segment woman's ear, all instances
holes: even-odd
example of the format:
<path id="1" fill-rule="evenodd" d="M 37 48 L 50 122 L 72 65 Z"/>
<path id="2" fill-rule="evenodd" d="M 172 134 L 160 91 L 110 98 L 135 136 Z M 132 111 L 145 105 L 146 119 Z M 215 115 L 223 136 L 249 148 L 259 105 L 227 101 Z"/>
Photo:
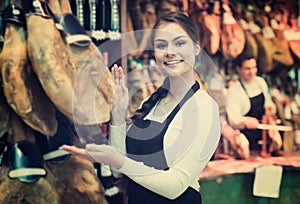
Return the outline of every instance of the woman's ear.
<path id="1" fill-rule="evenodd" d="M 199 55 L 201 50 L 201 49 L 199 44 L 195 44 L 194 47 L 194 49 L 195 55 Z"/>

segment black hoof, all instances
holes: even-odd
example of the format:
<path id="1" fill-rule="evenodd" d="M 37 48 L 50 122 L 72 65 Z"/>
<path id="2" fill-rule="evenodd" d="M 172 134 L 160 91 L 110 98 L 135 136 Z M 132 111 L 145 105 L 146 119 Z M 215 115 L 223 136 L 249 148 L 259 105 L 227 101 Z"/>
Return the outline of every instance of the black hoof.
<path id="1" fill-rule="evenodd" d="M 1 17 L 2 17 L 3 30 L 5 29 L 6 25 L 7 22 L 11 22 L 19 24 L 26 28 L 26 16 L 24 10 L 20 8 L 15 6 L 16 5 L 9 5 L 3 12 Z"/>

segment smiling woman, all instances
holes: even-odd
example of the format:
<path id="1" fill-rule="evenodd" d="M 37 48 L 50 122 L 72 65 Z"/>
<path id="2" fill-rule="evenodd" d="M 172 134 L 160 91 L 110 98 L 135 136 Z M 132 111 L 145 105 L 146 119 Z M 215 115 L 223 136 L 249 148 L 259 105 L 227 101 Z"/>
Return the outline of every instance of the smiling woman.
<path id="1" fill-rule="evenodd" d="M 165 23 L 160 25 L 157 29 L 155 37 L 154 47 L 155 51 L 155 57 L 158 65 L 162 70 L 166 74 L 170 76 L 178 76 L 182 75 L 182 77 L 191 77 L 191 71 L 193 66 L 195 62 L 195 55 L 199 54 L 200 48 L 198 44 L 194 43 L 185 30 L 181 26 L 176 23 L 169 23 L 167 24 Z M 186 75 L 183 74 L 186 73 Z"/>
<path id="2" fill-rule="evenodd" d="M 87 145 L 85 150 L 70 146 L 62 146 L 61 149 L 92 161 L 110 165 L 126 176 L 127 181 L 126 191 L 128 198 L 128 204 L 161 204 L 172 203 L 176 204 L 201 203 L 201 196 L 199 190 L 198 175 L 204 168 L 216 149 L 220 135 L 219 111 L 216 102 L 200 87 L 199 83 L 195 81 L 194 74 L 195 60 L 200 52 L 199 39 L 197 32 L 189 17 L 181 13 L 174 12 L 161 17 L 155 25 L 151 37 L 154 49 L 155 58 L 159 69 L 168 76 L 160 88 L 149 97 L 135 113 L 132 117 L 132 123 L 126 132 L 125 117 L 128 106 L 128 91 L 125 85 L 125 76 L 122 68 L 115 65 L 111 70 L 116 83 L 116 90 L 111 114 L 110 137 L 110 143 L 113 147 L 106 145 L 97 145 L 91 144 Z M 208 68 L 203 66 L 202 71 Z"/>

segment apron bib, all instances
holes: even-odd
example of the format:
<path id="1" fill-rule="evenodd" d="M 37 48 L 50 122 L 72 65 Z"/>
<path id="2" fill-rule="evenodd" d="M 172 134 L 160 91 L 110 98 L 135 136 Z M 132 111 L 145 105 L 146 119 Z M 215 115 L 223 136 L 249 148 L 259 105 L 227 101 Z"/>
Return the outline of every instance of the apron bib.
<path id="1" fill-rule="evenodd" d="M 132 159 L 136 161 L 143 162 L 145 165 L 153 167 L 160 170 L 168 170 L 168 166 L 164 152 L 163 143 L 165 133 L 168 129 L 169 125 L 177 113 L 184 104 L 199 88 L 199 84 L 196 82 L 189 90 L 182 100 L 177 105 L 168 116 L 165 121 L 161 123 L 156 121 L 140 119 L 135 122 L 129 129 L 126 136 L 126 142 L 127 156 Z M 140 185 L 128 178 L 127 194 L 128 196 L 128 204 L 185 204 L 189 203 L 194 204 L 201 204 L 201 196 L 199 192 L 194 189 L 190 187 L 180 196 L 173 200 L 168 199 L 160 195 L 155 193 Z"/>
<path id="2" fill-rule="evenodd" d="M 263 93 L 260 94 L 254 97 L 249 97 L 249 96 L 242 82 L 240 80 L 240 82 L 250 101 L 250 107 L 251 107 L 249 111 L 245 116 L 254 117 L 261 121 L 263 114 L 264 116 L 265 111 L 264 107 L 265 99 Z M 262 131 L 258 129 L 246 129 L 240 131 L 246 136 L 250 144 L 250 150 L 261 150 L 261 145 L 257 143 L 261 140 L 262 140 Z"/>

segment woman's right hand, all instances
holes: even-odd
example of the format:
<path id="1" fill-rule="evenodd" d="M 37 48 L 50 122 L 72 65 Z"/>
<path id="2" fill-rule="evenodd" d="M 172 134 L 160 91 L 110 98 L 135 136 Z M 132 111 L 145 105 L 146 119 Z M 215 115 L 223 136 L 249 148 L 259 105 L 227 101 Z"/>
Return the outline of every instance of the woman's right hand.
<path id="1" fill-rule="evenodd" d="M 113 95 L 113 101 L 111 115 L 111 124 L 114 125 L 120 125 L 124 123 L 125 121 L 125 115 L 128 108 L 128 102 L 129 98 L 128 93 L 128 88 L 126 87 L 125 76 L 124 72 L 121 66 L 115 65 L 112 67 L 111 72 L 116 85 L 115 91 Z"/>

